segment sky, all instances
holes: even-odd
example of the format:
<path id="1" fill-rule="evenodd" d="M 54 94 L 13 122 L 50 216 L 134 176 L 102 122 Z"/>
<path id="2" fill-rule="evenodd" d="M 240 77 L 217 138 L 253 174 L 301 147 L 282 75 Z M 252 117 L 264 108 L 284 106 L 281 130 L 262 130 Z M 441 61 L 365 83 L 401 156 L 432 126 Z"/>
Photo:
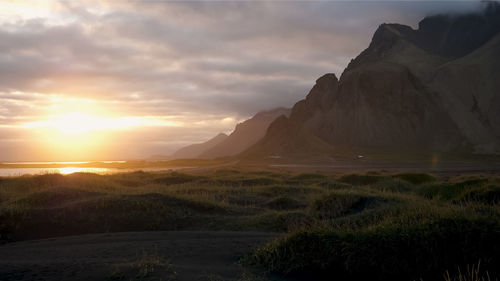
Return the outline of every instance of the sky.
<path id="1" fill-rule="evenodd" d="M 0 161 L 58 161 L 143 159 L 155 155 L 168 155 L 181 146 L 206 140 L 221 132 L 230 133 L 236 124 L 252 116 L 259 111 L 280 107 L 288 107 L 305 97 L 317 78 L 326 73 L 340 75 L 351 59 L 367 47 L 374 32 L 381 23 L 402 23 L 417 28 L 419 20 L 425 16 L 440 13 L 460 13 L 480 9 L 479 1 L 268 1 L 35 1 L 0 1 Z"/>

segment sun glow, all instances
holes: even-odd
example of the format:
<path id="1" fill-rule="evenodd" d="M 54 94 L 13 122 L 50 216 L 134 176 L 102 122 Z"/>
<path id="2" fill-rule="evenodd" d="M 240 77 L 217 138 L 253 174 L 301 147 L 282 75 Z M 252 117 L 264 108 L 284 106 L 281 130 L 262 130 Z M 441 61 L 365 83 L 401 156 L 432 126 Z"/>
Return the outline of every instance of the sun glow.
<path id="1" fill-rule="evenodd" d="M 85 161 L 89 159 L 98 160 L 128 157 L 136 157 L 136 151 L 141 148 L 128 146 L 130 142 L 140 140 L 139 144 L 152 142 L 144 132 L 159 131 L 165 132 L 174 127 L 187 127 L 190 120 L 185 120 L 175 115 L 137 115 L 132 108 L 124 107 L 120 104 L 115 106 L 114 101 L 74 97 L 56 93 L 48 95 L 33 93 L 16 92 L 8 94 L 16 97 L 31 98 L 37 102 L 33 103 L 22 104 L 18 106 L 31 106 L 33 109 L 30 116 L 18 119 L 18 121 L 10 126 L 19 133 L 27 144 L 23 153 L 30 155 L 36 155 L 37 159 L 55 161 Z M 43 104 L 42 109 L 37 103 Z"/>
<path id="2" fill-rule="evenodd" d="M 91 159 L 104 159 L 116 156 L 116 151 L 121 151 L 124 155 L 130 152 L 128 147 L 124 145 L 128 138 L 137 137 L 140 132 L 156 126 L 164 128 L 182 126 L 183 123 L 170 116 L 134 116 L 120 115 L 124 112 L 113 111 L 92 100 L 54 99 L 53 103 L 57 106 L 52 107 L 44 113 L 40 113 L 39 117 L 30 122 L 22 123 L 19 126 L 29 133 L 36 142 L 36 146 L 31 148 L 44 158 L 54 161 L 79 161 Z M 66 171 L 60 173 L 67 173 L 77 172 L 73 168 Z"/>
<path id="3" fill-rule="evenodd" d="M 37 151 L 42 151 L 45 155 L 49 155 L 55 159 L 68 161 L 83 160 L 91 158 L 107 157 L 107 153 L 133 128 L 137 127 L 146 126 L 142 117 L 128 116 L 114 116 L 107 114 L 98 107 L 91 108 L 85 104 L 81 106 L 81 111 L 68 111 L 50 115 L 46 118 L 23 124 L 24 128 L 30 131 L 37 140 Z M 62 173 L 69 173 L 78 172 L 78 169 L 68 169 L 60 171 Z M 75 109 L 68 106 L 67 110 Z"/>
<path id="4" fill-rule="evenodd" d="M 26 128 L 37 128 L 56 129 L 65 134 L 72 135 L 86 133 L 90 131 L 107 130 L 126 129 L 132 127 L 143 125 L 144 122 L 138 117 L 122 117 L 114 118 L 91 116 L 93 115 L 77 112 L 73 112 L 62 115 L 53 116 L 47 120 L 28 123 L 23 126 Z"/>

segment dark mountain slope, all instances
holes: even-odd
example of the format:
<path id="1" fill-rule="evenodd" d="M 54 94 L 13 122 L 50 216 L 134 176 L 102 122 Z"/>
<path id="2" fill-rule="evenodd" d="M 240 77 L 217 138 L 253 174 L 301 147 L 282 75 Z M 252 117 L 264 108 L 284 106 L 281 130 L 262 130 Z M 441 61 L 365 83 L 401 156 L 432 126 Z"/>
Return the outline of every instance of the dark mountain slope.
<path id="1" fill-rule="evenodd" d="M 437 70 L 430 84 L 439 96 L 450 115 L 471 142 L 477 145 L 479 150 L 486 151 L 492 151 L 497 147 L 500 134 L 500 34 L 498 34 L 482 47 L 466 56 L 443 65 Z"/>
<path id="2" fill-rule="evenodd" d="M 307 130 L 293 122 L 284 116 L 279 116 L 270 126 L 266 135 L 258 143 L 239 155 L 239 157 L 250 159 L 275 158 L 298 158 L 305 159 L 309 158 L 318 159 L 327 159 L 329 154 L 334 151 L 333 147 Z"/>

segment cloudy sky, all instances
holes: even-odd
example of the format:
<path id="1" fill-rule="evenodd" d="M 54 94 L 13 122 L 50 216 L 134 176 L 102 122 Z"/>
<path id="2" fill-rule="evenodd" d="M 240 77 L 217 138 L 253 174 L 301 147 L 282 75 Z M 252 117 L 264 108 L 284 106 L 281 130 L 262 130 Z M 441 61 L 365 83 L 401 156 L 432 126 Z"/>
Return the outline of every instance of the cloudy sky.
<path id="1" fill-rule="evenodd" d="M 97 160 L 143 158 L 159 154 L 167 155 L 180 146 L 205 140 L 221 132 L 230 133 L 236 124 L 259 111 L 281 106 L 289 107 L 305 96 L 317 77 L 332 71 L 339 76 L 348 62 L 367 46 L 378 25 L 385 22 L 399 22 L 416 28 L 419 20 L 426 15 L 445 12 L 461 12 L 479 9 L 481 4 L 476 1 L 447 2 L 371 1 L 356 2 L 348 1 L 339 2 L 323 1 L 291 2 L 192 1 L 182 2 L 148 1 L 0 1 L 0 161 L 55 160 Z"/>

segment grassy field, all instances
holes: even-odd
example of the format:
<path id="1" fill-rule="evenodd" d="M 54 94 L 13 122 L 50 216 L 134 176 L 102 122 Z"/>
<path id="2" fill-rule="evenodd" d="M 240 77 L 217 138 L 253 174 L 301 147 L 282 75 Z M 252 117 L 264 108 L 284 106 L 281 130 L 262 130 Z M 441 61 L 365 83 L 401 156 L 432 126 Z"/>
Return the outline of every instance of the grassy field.
<path id="1" fill-rule="evenodd" d="M 328 280 L 478 280 L 498 280 L 500 270 L 500 176 L 475 175 L 447 178 L 427 174 L 370 172 L 359 174 L 326 174 L 261 171 L 219 170 L 189 174 L 176 172 L 160 173 L 137 172 L 111 175 L 102 175 L 78 173 L 64 176 L 55 174 L 0 179 L 0 238 L 2 242 L 76 234 L 103 232 L 169 230 L 204 230 L 269 231 L 287 233 L 283 237 L 257 250 L 243 261 L 248 264 L 285 275 L 315 277 Z"/>

